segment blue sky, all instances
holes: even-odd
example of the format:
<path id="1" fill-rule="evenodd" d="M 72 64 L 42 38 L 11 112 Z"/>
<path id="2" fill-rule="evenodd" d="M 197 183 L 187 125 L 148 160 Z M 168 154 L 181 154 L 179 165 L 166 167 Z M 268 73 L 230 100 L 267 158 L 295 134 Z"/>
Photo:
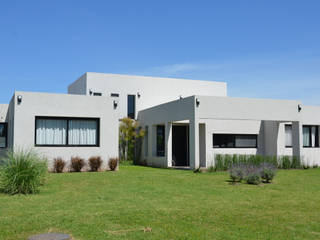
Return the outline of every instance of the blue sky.
<path id="1" fill-rule="evenodd" d="M 151 1 L 120 1 L 73 1 L 69 0 L 59 1 L 11 1 L 0 1 L 0 103 L 7 103 L 15 90 L 32 91 L 57 92 L 65 93 L 68 85 L 85 72 L 98 72 L 132 74 L 199 79 L 228 82 L 228 96 L 288 99 L 299 99 L 310 105 L 320 105 L 320 0 L 299 1 L 291 0 L 268 0 L 178 1 Z"/>

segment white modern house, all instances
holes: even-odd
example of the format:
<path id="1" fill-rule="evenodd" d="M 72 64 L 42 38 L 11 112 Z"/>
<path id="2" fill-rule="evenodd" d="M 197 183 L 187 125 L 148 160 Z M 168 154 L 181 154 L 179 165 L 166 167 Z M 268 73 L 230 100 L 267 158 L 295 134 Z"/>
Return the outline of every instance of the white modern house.
<path id="1" fill-rule="evenodd" d="M 194 168 L 212 166 L 215 154 L 257 154 L 273 156 L 292 155 L 300 157 L 308 165 L 320 164 L 319 132 L 320 120 L 320 106 L 305 106 L 299 101 L 263 99 L 233 98 L 227 96 L 227 83 L 220 82 L 124 75 L 96 73 L 86 73 L 68 87 L 68 94 L 55 94 L 16 91 L 9 104 L 0 104 L 0 153 L 8 149 L 33 148 L 50 158 L 61 157 L 67 160 L 74 156 L 89 157 L 99 155 L 105 159 L 118 156 L 118 134 L 119 120 L 124 117 L 137 119 L 146 132 L 143 144 L 142 157 L 148 165 L 160 167 L 180 166 Z"/>

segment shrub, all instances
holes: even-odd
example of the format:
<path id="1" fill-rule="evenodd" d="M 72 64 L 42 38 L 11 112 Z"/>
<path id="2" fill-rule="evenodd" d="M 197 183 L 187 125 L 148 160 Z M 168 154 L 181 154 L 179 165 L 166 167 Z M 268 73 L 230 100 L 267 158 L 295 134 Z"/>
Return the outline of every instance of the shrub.
<path id="1" fill-rule="evenodd" d="M 202 171 L 200 167 L 198 168 L 197 168 L 192 172 L 197 173 L 202 173 Z"/>
<path id="2" fill-rule="evenodd" d="M 228 170 L 232 165 L 232 161 L 233 159 L 231 155 L 227 154 L 225 156 L 224 154 L 223 163 L 223 170 Z"/>
<path id="3" fill-rule="evenodd" d="M 288 156 L 282 156 L 281 159 L 281 168 L 286 169 L 290 169 L 291 164 L 290 157 Z"/>
<path id="4" fill-rule="evenodd" d="M 119 159 L 117 158 L 110 158 L 108 164 L 111 171 L 115 171 L 118 165 Z"/>
<path id="5" fill-rule="evenodd" d="M 292 157 L 291 168 L 297 169 L 301 168 L 301 162 L 299 157 L 295 156 Z"/>
<path id="6" fill-rule="evenodd" d="M 261 178 L 265 180 L 265 182 L 270 183 L 270 182 L 274 177 L 276 173 L 276 169 L 274 165 L 270 163 L 265 162 L 260 165 L 260 174 Z"/>
<path id="7" fill-rule="evenodd" d="M 246 177 L 244 177 L 247 183 L 250 184 L 258 185 L 261 181 L 260 177 L 260 173 L 258 167 L 253 165 L 249 165 L 246 167 L 245 176 Z"/>
<path id="8" fill-rule="evenodd" d="M 90 157 L 88 162 L 90 167 L 90 170 L 93 171 L 98 171 L 101 167 L 103 161 L 102 160 L 100 156 L 96 156 L 94 157 Z"/>
<path id="9" fill-rule="evenodd" d="M 215 160 L 215 164 L 214 165 L 216 170 L 222 170 L 224 169 L 223 156 L 222 154 L 216 154 L 215 157 L 214 162 Z"/>
<path id="10" fill-rule="evenodd" d="M 231 168 L 229 169 L 230 177 L 233 182 L 239 181 L 239 182 L 244 178 L 245 172 L 245 165 L 237 163 L 238 164 L 233 164 Z"/>
<path id="11" fill-rule="evenodd" d="M 83 167 L 84 167 L 85 163 L 84 159 L 83 159 L 79 157 L 72 157 L 71 160 L 70 166 L 70 170 L 74 172 L 80 172 Z"/>
<path id="12" fill-rule="evenodd" d="M 59 158 L 55 158 L 53 164 L 53 171 L 56 173 L 62 173 L 66 165 L 66 163 L 62 158 L 58 157 Z"/>
<path id="13" fill-rule="evenodd" d="M 10 194 L 31 194 L 39 192 L 39 187 L 43 184 L 46 173 L 48 169 L 46 160 L 42 159 L 37 153 L 31 150 L 25 151 L 21 150 L 16 152 L 8 151 L 6 157 L 1 161 L 2 163 L 0 169 L 0 190 L 5 193 Z"/>

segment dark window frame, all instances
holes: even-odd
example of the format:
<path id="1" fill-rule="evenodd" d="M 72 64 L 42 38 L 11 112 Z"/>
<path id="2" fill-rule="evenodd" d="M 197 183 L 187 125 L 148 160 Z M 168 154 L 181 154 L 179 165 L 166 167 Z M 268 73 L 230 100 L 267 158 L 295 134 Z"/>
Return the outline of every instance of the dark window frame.
<path id="1" fill-rule="evenodd" d="M 286 127 L 290 126 L 291 127 L 291 137 L 292 137 L 292 124 L 285 124 L 285 129 L 286 129 Z M 286 145 L 286 143 L 285 143 L 285 148 L 292 148 L 293 146 L 291 145 L 290 147 L 289 145 Z M 285 135 L 285 138 L 286 138 L 286 135 Z M 286 134 L 286 133 L 285 134 Z M 285 139 L 286 140 L 286 139 Z"/>
<path id="2" fill-rule="evenodd" d="M 35 119 L 35 128 L 34 143 L 35 147 L 100 147 L 100 118 L 77 117 L 62 117 L 42 116 L 36 116 Z M 37 120 L 40 120 L 38 119 L 51 120 L 66 120 L 67 122 L 66 135 L 66 144 L 37 144 L 37 131 L 36 133 L 37 127 Z M 96 144 L 89 145 L 91 144 L 81 145 L 82 144 L 75 145 L 69 144 L 69 138 L 68 134 L 69 130 L 69 121 L 71 120 L 95 120 L 97 123 L 97 129 Z"/>
<path id="3" fill-rule="evenodd" d="M 165 155 L 165 125 L 157 125 L 156 128 L 156 156 L 159 157 L 164 157 Z M 159 128 L 160 129 L 163 129 L 161 130 L 163 133 L 163 141 L 161 145 L 162 146 L 160 150 L 159 148 L 158 133 Z"/>
<path id="4" fill-rule="evenodd" d="M 8 147 L 8 123 L 6 122 L 1 122 L 0 125 L 3 125 L 4 127 L 5 142 L 5 146 L 3 147 L 0 146 L 0 149 L 4 149 Z"/>
<path id="5" fill-rule="evenodd" d="M 218 134 L 212 134 L 212 144 L 213 148 L 221 149 L 225 148 L 229 149 L 234 148 L 243 148 L 243 149 L 245 148 L 250 149 L 248 148 L 254 149 L 258 148 L 258 135 L 256 134 L 222 134 L 216 133 Z M 254 136 L 256 141 L 256 145 L 254 147 L 250 146 L 245 146 L 237 147 L 236 144 L 236 137 L 240 137 L 238 136 Z M 221 143 L 220 146 L 215 145 L 214 142 L 215 142 L 214 137 L 218 135 L 219 136 L 223 136 L 232 138 L 232 146 L 221 146 Z"/>
<path id="6" fill-rule="evenodd" d="M 111 93 L 111 97 L 119 97 L 119 94 L 117 93 Z"/>
<path id="7" fill-rule="evenodd" d="M 303 125 L 302 128 L 308 128 L 309 130 L 309 140 L 310 144 L 309 146 L 305 146 L 303 143 L 303 148 L 315 148 L 320 148 L 319 137 L 319 126 L 317 125 Z M 316 143 L 315 141 L 315 146 L 313 147 L 312 144 L 312 127 L 315 127 L 316 128 L 315 137 Z"/>
<path id="8" fill-rule="evenodd" d="M 127 117 L 133 119 L 135 119 L 136 111 L 136 95 L 128 94 L 127 97 Z M 133 99 L 133 112 L 129 112 L 129 107 L 130 109 L 129 102 L 129 98 L 132 97 Z"/>
<path id="9" fill-rule="evenodd" d="M 98 92 L 93 92 L 93 96 L 102 96 L 102 93 Z"/>

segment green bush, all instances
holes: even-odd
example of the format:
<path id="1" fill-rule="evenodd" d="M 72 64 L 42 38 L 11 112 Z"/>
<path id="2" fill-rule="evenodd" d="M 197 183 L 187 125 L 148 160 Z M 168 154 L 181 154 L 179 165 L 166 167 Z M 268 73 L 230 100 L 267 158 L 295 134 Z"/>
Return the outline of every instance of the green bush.
<path id="1" fill-rule="evenodd" d="M 16 152 L 10 151 L 7 152 L 6 157 L 2 159 L 2 163 L 0 167 L 0 188 L 1 192 L 9 194 L 31 194 L 39 192 L 39 188 L 44 182 L 44 178 L 46 173 L 48 169 L 46 160 L 42 159 L 37 153 L 31 150 L 25 151 L 21 150 Z"/>
<path id="2" fill-rule="evenodd" d="M 291 168 L 296 169 L 302 168 L 301 167 L 301 162 L 299 157 L 295 156 L 292 157 Z"/>
<path id="3" fill-rule="evenodd" d="M 260 175 L 263 180 L 265 180 L 266 183 L 270 183 L 270 181 L 272 181 L 276 174 L 276 168 L 273 164 L 265 162 L 260 165 Z"/>
<path id="4" fill-rule="evenodd" d="M 245 177 L 244 178 L 248 184 L 252 184 L 257 185 L 261 182 L 261 179 L 260 172 L 257 166 L 253 165 L 248 165 L 246 169 Z"/>
<path id="5" fill-rule="evenodd" d="M 237 163 L 235 164 L 233 164 L 229 170 L 230 177 L 233 182 L 237 182 L 237 181 L 239 182 L 244 178 L 245 174 L 245 165 Z"/>

